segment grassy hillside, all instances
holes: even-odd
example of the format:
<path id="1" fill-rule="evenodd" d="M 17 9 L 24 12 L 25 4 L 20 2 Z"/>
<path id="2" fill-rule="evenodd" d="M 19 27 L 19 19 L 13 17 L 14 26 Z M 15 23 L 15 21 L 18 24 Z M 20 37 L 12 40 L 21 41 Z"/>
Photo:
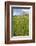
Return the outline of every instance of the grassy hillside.
<path id="1" fill-rule="evenodd" d="M 20 16 L 22 15 L 18 16 L 14 15 L 16 16 L 13 16 L 12 20 L 13 18 L 12 23 L 13 21 L 12 26 L 13 36 L 28 36 L 29 34 L 29 15 L 24 15 Z M 12 33 L 12 32 L 11 31 L 11 33 Z"/>

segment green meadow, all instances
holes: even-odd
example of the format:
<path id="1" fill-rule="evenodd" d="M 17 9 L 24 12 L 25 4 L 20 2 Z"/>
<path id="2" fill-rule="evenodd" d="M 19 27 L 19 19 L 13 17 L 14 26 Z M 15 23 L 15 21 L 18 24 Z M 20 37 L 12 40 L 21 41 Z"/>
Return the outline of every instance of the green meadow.
<path id="1" fill-rule="evenodd" d="M 10 33 L 13 33 L 13 36 L 28 36 L 29 34 L 29 15 L 27 14 L 25 15 L 16 15 L 12 17 L 12 32 Z"/>

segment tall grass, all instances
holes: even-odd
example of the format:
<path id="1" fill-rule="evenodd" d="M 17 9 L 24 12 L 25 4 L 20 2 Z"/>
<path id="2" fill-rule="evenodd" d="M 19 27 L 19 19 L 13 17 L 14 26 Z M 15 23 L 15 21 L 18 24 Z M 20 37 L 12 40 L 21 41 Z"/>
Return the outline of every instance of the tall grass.
<path id="1" fill-rule="evenodd" d="M 29 34 L 29 15 L 25 14 L 27 15 L 22 15 L 18 16 L 18 14 L 16 17 L 16 15 L 12 17 L 12 32 L 10 33 L 13 33 L 13 36 L 28 36 Z"/>

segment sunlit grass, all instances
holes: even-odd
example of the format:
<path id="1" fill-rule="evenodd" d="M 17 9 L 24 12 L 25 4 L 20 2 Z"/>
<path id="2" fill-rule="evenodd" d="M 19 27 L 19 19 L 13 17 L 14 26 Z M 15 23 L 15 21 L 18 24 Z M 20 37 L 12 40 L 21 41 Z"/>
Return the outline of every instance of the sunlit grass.
<path id="1" fill-rule="evenodd" d="M 14 15 L 16 16 L 13 16 L 12 23 L 13 21 L 12 25 L 13 29 L 12 27 L 12 32 L 10 33 L 13 33 L 13 36 L 28 36 L 29 34 L 29 15 L 24 15 L 20 16 L 22 15 L 18 16 Z"/>

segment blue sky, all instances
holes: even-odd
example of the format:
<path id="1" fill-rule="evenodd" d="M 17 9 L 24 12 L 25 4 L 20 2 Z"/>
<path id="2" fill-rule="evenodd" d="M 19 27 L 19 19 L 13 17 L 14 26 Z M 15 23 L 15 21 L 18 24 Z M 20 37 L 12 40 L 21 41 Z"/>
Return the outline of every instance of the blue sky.
<path id="1" fill-rule="evenodd" d="M 13 8 L 13 16 L 18 15 L 19 15 L 23 12 L 27 12 L 29 14 L 30 11 L 31 13 L 31 9 L 17 9 Z"/>
<path id="2" fill-rule="evenodd" d="M 19 15 L 21 13 L 21 9 L 13 9 L 13 15 Z"/>

